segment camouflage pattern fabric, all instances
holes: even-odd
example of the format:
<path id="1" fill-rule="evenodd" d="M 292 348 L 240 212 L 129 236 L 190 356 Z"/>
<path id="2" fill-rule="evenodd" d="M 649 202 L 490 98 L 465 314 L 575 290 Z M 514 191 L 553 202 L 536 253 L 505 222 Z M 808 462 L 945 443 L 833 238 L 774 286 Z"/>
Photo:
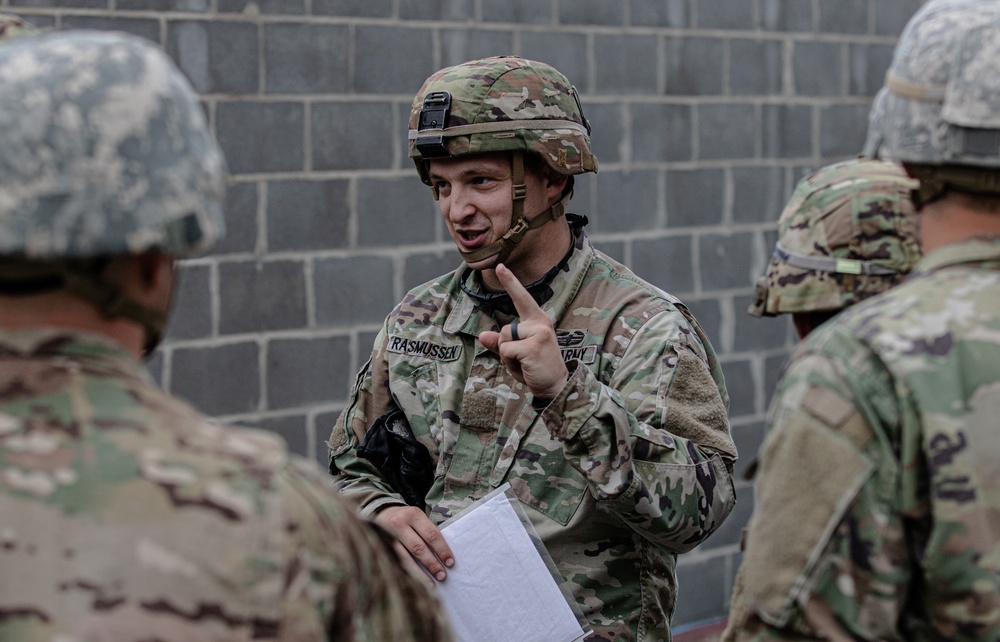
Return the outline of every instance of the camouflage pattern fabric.
<path id="1" fill-rule="evenodd" d="M 900 37 L 883 87 L 876 96 L 869 117 L 869 128 L 864 150 L 864 156 L 917 163 L 988 167 L 1000 167 L 1000 149 L 994 140 L 1000 106 L 1000 74 L 996 73 L 1000 52 L 1000 5 L 992 0 L 936 0 L 924 4 L 910 20 Z"/>
<path id="2" fill-rule="evenodd" d="M 503 56 L 472 61 L 440 70 L 428 78 L 414 99 L 409 120 L 409 156 L 413 158 L 424 182 L 431 185 L 416 141 L 420 136 L 441 135 L 450 157 L 489 152 L 521 151 L 537 153 L 553 171 L 567 176 L 597 170 L 597 160 L 591 151 L 588 124 L 583 114 L 576 90 L 565 76 L 547 64 L 514 56 Z M 451 101 L 447 116 L 436 128 L 418 130 L 425 97 L 434 92 L 448 92 Z"/>
<path id="3" fill-rule="evenodd" d="M 204 419 L 185 404 L 162 393 L 126 352 L 103 338 L 54 330 L 12 331 L 0 331 L 0 569 L 0 639 L 15 641 L 103 642 L 141 640 L 189 642 L 231 640 L 450 640 L 436 600 L 423 586 L 402 572 L 383 532 L 364 523 L 324 483 L 330 481 L 312 465 L 287 455 L 281 440 L 264 432 L 227 428 Z"/>
<path id="4" fill-rule="evenodd" d="M 0 41 L 19 37 L 39 35 L 40 32 L 17 15 L 5 13 L 0 13 Z"/>
<path id="5" fill-rule="evenodd" d="M 186 256 L 208 246 L 223 234 L 222 202 L 226 170 L 223 156 L 212 138 L 194 91 L 162 50 L 146 40 L 120 33 L 70 31 L 6 41 L 0 49 L 0 186 L 0 254 L 42 259 L 134 253 L 157 247 L 175 256 Z"/>
<path id="6" fill-rule="evenodd" d="M 935 250 L 923 258 L 908 281 L 884 294 L 857 305 L 810 335 L 795 353 L 774 397 L 757 482 L 757 501 L 726 640 L 830 639 L 835 640 L 1000 640 L 1000 562 L 997 521 L 1000 510 L 997 421 L 1000 411 L 1000 238 L 968 240 Z"/>
<path id="7" fill-rule="evenodd" d="M 368 517 L 384 506 L 405 504 L 368 461 L 358 458 L 355 449 L 368 427 L 394 403 L 403 410 L 417 439 L 429 448 L 437 470 L 426 499 L 430 518 L 438 524 L 505 482 L 509 482 L 594 630 L 593 641 L 670 640 L 669 621 L 676 600 L 675 556 L 698 545 L 722 523 L 735 503 L 730 468 L 736 456 L 727 421 L 728 398 L 719 364 L 709 342 L 689 312 L 675 298 L 641 281 L 624 267 L 594 249 L 581 232 L 566 267 L 550 284 L 554 294 L 542 307 L 553 317 L 563 355 L 572 373 L 568 383 L 541 415 L 531 406 L 532 396 L 476 339 L 481 332 L 512 321 L 501 312 L 485 313 L 461 288 L 461 268 L 411 291 L 389 316 L 376 342 L 372 359 L 360 373 L 348 405 L 331 434 L 332 469 L 340 471 L 342 490 Z M 392 402 L 375 402 L 390 396 L 372 394 L 380 388 L 390 391 Z"/>
<path id="8" fill-rule="evenodd" d="M 759 280 L 749 312 L 755 316 L 840 310 L 899 284 L 920 258 L 916 214 L 909 193 L 918 186 L 896 163 L 866 159 L 854 159 L 822 168 L 801 180 L 779 218 L 777 246 L 763 277 Z"/>

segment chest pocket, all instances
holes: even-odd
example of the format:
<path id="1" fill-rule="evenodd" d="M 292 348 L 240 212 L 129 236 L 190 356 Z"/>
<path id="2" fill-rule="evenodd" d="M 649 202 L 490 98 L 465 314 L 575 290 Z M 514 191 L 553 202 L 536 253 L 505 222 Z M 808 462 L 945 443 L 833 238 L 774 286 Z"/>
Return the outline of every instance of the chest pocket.
<path id="1" fill-rule="evenodd" d="M 583 476 L 568 463 L 564 454 L 562 442 L 552 437 L 533 409 L 527 403 L 519 418 L 518 426 L 523 422 L 523 428 L 509 434 L 491 480 L 491 485 L 498 485 L 504 481 L 509 482 L 518 499 L 563 526 L 567 525 L 583 501 L 586 485 Z"/>

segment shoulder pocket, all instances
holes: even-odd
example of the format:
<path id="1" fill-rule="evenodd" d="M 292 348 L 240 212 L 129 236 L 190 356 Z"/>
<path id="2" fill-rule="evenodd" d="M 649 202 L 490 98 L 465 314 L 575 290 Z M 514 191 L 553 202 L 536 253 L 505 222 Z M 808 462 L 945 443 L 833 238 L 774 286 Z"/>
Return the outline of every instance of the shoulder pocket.
<path id="1" fill-rule="evenodd" d="M 858 450 L 853 440 L 811 415 L 795 409 L 786 410 L 769 438 L 762 457 L 756 485 L 756 503 L 744 558 L 746 599 L 763 620 L 775 626 L 786 625 L 797 602 L 810 587 L 815 566 L 840 521 L 874 471 L 874 463 Z M 836 420 L 845 425 L 855 425 L 854 416 L 841 416 Z"/>

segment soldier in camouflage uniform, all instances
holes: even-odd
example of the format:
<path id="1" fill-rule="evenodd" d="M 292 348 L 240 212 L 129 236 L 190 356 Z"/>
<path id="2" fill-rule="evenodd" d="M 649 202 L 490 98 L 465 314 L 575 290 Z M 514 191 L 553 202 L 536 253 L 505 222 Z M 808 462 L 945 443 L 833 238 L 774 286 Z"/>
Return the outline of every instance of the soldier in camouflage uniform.
<path id="1" fill-rule="evenodd" d="M 219 426 L 157 388 L 138 359 L 154 346 L 169 307 L 176 259 L 208 246 L 221 235 L 225 165 L 190 86 L 158 47 L 127 35 L 67 32 L 4 42 L 0 50 L 0 372 L 0 639 L 15 641 L 107 642 L 129 640 L 449 640 L 447 626 L 425 584 L 402 572 L 387 533 L 359 520 L 324 482 L 330 480 L 315 467 L 288 454 L 282 441 L 267 433 Z"/>
<path id="2" fill-rule="evenodd" d="M 757 317 L 791 314 L 800 339 L 845 308 L 897 285 L 904 279 L 920 257 L 916 216 L 909 193 L 918 184 L 897 164 L 889 161 L 858 158 L 827 166 L 805 177 L 798 183 L 778 222 L 778 240 L 765 274 L 758 281 L 749 313 Z"/>
<path id="3" fill-rule="evenodd" d="M 735 502 L 730 471 L 736 456 L 727 421 L 728 398 L 718 361 L 703 331 L 680 301 L 640 279 L 592 246 L 584 231 L 585 218 L 564 213 L 576 174 L 597 170 L 577 92 L 562 74 L 545 64 L 514 57 L 496 57 L 461 64 L 432 74 L 415 98 L 410 118 L 409 151 L 424 182 L 430 185 L 465 265 L 410 291 L 387 318 L 331 437 L 332 470 L 364 514 L 387 526 L 434 576 L 443 581 L 450 565 L 476 562 L 455 559 L 435 526 L 505 482 L 510 483 L 589 622 L 595 640 L 667 640 L 676 596 L 675 557 L 699 544 L 723 522 Z M 376 420 L 393 409 L 402 410 L 416 440 L 430 451 L 428 488 L 410 506 L 380 470 L 357 450 Z"/>
<path id="4" fill-rule="evenodd" d="M 776 392 L 757 481 L 757 505 L 749 530 L 743 566 L 743 600 L 735 608 L 726 639 L 937 640 L 1000 640 L 1000 482 L 995 455 L 1000 447 L 1000 195 L 1000 5 L 991 0 L 931 0 L 915 14 L 901 36 L 885 84 L 872 107 L 865 155 L 899 161 L 921 183 L 912 196 L 919 215 L 922 258 L 904 284 L 851 308 L 812 334 L 797 350 Z"/>

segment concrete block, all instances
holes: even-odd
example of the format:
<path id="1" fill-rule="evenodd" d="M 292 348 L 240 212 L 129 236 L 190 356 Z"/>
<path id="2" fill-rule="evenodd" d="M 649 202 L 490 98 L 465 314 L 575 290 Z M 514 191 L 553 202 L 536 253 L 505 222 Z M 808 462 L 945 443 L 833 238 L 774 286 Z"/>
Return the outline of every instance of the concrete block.
<path id="1" fill-rule="evenodd" d="M 349 217 L 348 180 L 308 181 L 304 180 L 268 181 L 266 220 L 268 251 L 320 250 L 345 247 L 349 245 L 348 227 Z"/>
<path id="2" fill-rule="evenodd" d="M 751 464 L 757 459 L 765 434 L 765 422 L 761 421 L 742 425 L 732 428 L 732 434 L 739 453 L 739 458 L 735 466 L 735 478 L 738 484 L 747 484 L 750 480 L 746 479 L 747 472 Z"/>
<path id="3" fill-rule="evenodd" d="M 360 25 L 355 27 L 354 90 L 358 93 L 383 94 L 415 93 L 425 79 L 437 69 L 434 63 L 432 33 L 430 29 Z"/>
<path id="4" fill-rule="evenodd" d="M 722 359 L 722 366 L 726 381 L 727 390 L 730 398 L 729 417 L 734 418 L 744 416 L 751 416 L 756 414 L 755 399 L 756 384 L 750 360 L 746 359 Z M 739 351 L 738 345 L 735 350 Z"/>
<path id="5" fill-rule="evenodd" d="M 698 0 L 697 5 L 697 28 L 704 29 L 752 30 L 754 23 L 754 17 L 753 2 L 733 2 L 729 0 Z"/>
<path id="6" fill-rule="evenodd" d="M 781 167 L 737 167 L 732 169 L 734 191 L 733 204 L 733 223 L 743 223 L 776 222 L 790 195 L 785 183 L 785 170 Z"/>
<path id="7" fill-rule="evenodd" d="M 215 347 L 184 348 L 174 349 L 172 356 L 171 392 L 187 400 L 204 413 L 214 416 L 252 412 L 258 409 L 261 392 L 260 387 L 257 344 L 252 341 Z"/>
<path id="8" fill-rule="evenodd" d="M 634 163 L 657 163 L 692 160 L 694 149 L 693 108 L 689 105 L 660 104 L 652 103 L 636 103 L 629 106 L 631 113 L 631 146 Z"/>
<path id="9" fill-rule="evenodd" d="M 257 26 L 249 23 L 198 21 L 185 21 L 168 22 L 167 43 L 166 50 L 191 81 L 193 87 L 200 93 L 217 93 L 240 94 L 255 93 L 258 88 L 258 35 Z"/>
<path id="10" fill-rule="evenodd" d="M 702 284 L 704 291 L 725 290 L 750 287 L 756 275 L 751 274 L 753 252 L 752 233 L 719 234 L 705 234 L 698 239 Z"/>
<path id="11" fill-rule="evenodd" d="M 655 285 L 675 295 L 694 291 L 694 279 L 691 267 L 693 263 L 692 237 L 682 236 L 637 239 L 633 242 L 631 267 L 635 273 Z"/>
<path id="12" fill-rule="evenodd" d="M 609 164 L 623 162 L 622 153 L 624 145 L 624 136 L 623 117 L 626 107 L 617 102 L 611 104 L 588 102 L 583 104 L 584 114 L 592 126 L 591 139 L 591 147 L 601 164 Z M 633 128 L 637 127 L 633 121 Z M 640 127 L 644 125 L 649 126 L 644 122 Z"/>
<path id="13" fill-rule="evenodd" d="M 317 260 L 314 265 L 315 308 L 317 324 L 324 327 L 349 325 L 361 323 L 376 323 L 382 321 L 397 302 L 397 297 L 393 287 L 393 268 L 392 259 L 387 257 L 358 255 L 347 258 L 334 258 Z"/>
<path id="14" fill-rule="evenodd" d="M 685 564 L 683 556 L 676 570 L 678 581 L 678 593 L 676 606 L 672 621 L 675 626 L 719 616 L 727 612 L 728 606 L 723 588 L 725 580 L 725 557 L 717 556 Z"/>
<path id="15" fill-rule="evenodd" d="M 116 0 L 115 5 L 115 9 L 126 11 L 147 11 L 170 12 L 201 13 L 208 12 L 211 8 L 209 0 Z"/>
<path id="16" fill-rule="evenodd" d="M 606 2 L 602 0 L 570 0 L 572 1 L 557 2 L 557 16 L 560 24 L 577 24 L 607 26 L 620 26 L 624 24 L 625 16 L 625 3 L 617 2 Z"/>
<path id="17" fill-rule="evenodd" d="M 429 188 L 421 182 L 415 173 L 404 177 L 359 179 L 357 189 L 358 246 L 363 247 L 376 247 L 395 246 L 435 242 L 439 218 L 443 217 Z"/>
<path id="18" fill-rule="evenodd" d="M 748 314 L 748 309 L 754 299 L 751 294 L 743 296 L 738 296 L 734 298 L 735 316 L 735 333 L 734 350 L 741 352 L 752 352 L 779 349 L 789 345 L 789 338 L 787 320 L 781 317 L 766 317 L 758 318 Z"/>
<path id="19" fill-rule="evenodd" d="M 316 15 L 326 15 L 342 17 L 390 18 L 393 12 L 393 0 L 312 0 L 312 13 Z"/>
<path id="20" fill-rule="evenodd" d="M 878 35 L 899 36 L 909 20 L 925 1 L 923 0 L 875 0 L 875 33 Z"/>
<path id="21" fill-rule="evenodd" d="M 514 33 L 507 31 L 464 29 L 443 29 L 440 34 L 442 66 L 452 66 L 468 61 L 491 56 L 512 54 L 514 50 Z"/>
<path id="22" fill-rule="evenodd" d="M 336 412 L 326 412 L 317 414 L 314 419 L 313 426 L 316 446 L 315 459 L 321 470 L 328 472 L 330 464 L 329 449 L 327 445 L 333 429 L 341 411 Z"/>
<path id="23" fill-rule="evenodd" d="M 268 342 L 266 359 L 267 405 L 269 409 L 295 408 L 314 403 L 328 402 L 345 394 L 354 374 L 349 370 L 350 354 L 350 340 L 348 336 L 293 339 L 276 339 Z"/>
<path id="24" fill-rule="evenodd" d="M 266 15 L 305 15 L 305 0 L 217 0 L 219 13 L 240 13 L 253 14 L 258 13 Z"/>
<path id="25" fill-rule="evenodd" d="M 630 16 L 631 24 L 637 26 L 646 26 L 680 28 L 692 27 L 693 17 L 693 0 L 632 0 L 630 7 Z"/>
<path id="26" fill-rule="evenodd" d="M 67 15 L 62 18 L 62 25 L 64 29 L 85 29 L 105 31 L 120 31 L 141 37 L 161 45 L 160 26 L 156 20 L 115 16 Z M 43 24 L 36 20 L 36 16 L 27 16 L 28 21 L 39 28 L 46 28 Z"/>
<path id="27" fill-rule="evenodd" d="M 528 0 L 491 0 L 481 4 L 482 20 L 486 22 L 501 22 L 519 24 L 552 24 L 554 20 L 553 7 L 552 3 L 548 1 Z"/>
<path id="28" fill-rule="evenodd" d="M 760 0 L 760 15 L 762 28 L 766 30 L 793 32 L 814 32 L 813 2 L 798 0 Z"/>
<path id="29" fill-rule="evenodd" d="M 388 102 L 352 101 L 344 102 L 315 103 L 312 108 L 312 123 L 310 141 L 312 146 L 313 166 L 315 170 L 364 169 L 390 169 L 393 164 L 395 146 L 403 134 L 393 128 L 392 104 Z"/>
<path id="30" fill-rule="evenodd" d="M 594 247 L 612 259 L 620 263 L 625 264 L 625 241 L 614 241 L 603 239 L 599 241 L 591 239 Z"/>
<path id="31" fill-rule="evenodd" d="M 886 72 L 890 65 L 893 55 L 894 47 L 890 45 L 864 45 L 858 44 L 850 46 L 849 52 L 850 76 L 849 91 L 851 95 L 874 96 L 883 86 Z"/>
<path id="32" fill-rule="evenodd" d="M 781 42 L 770 40 L 735 39 L 730 42 L 729 89 L 734 95 L 777 95 L 782 93 L 783 63 L 783 46 Z"/>
<path id="33" fill-rule="evenodd" d="M 476 3 L 465 0 L 399 0 L 399 14 L 401 19 L 418 20 L 449 21 L 473 21 L 476 17 Z"/>
<path id="34" fill-rule="evenodd" d="M 299 261 L 245 261 L 220 263 L 219 268 L 219 304 L 220 308 L 219 333 L 226 334 L 300 328 L 307 326 L 305 283 L 303 264 Z"/>
<path id="35" fill-rule="evenodd" d="M 230 253 L 251 252 L 255 250 L 258 233 L 257 223 L 258 187 L 257 183 L 232 183 L 228 186 L 225 202 L 225 216 L 226 236 L 212 248 L 212 254 L 217 255 Z"/>
<path id="36" fill-rule="evenodd" d="M 172 312 L 167 326 L 165 336 L 168 340 L 200 338 L 210 336 L 212 332 L 212 297 L 210 287 L 211 267 L 204 265 L 186 265 L 181 263 L 176 272 L 175 294 Z"/>
<path id="37" fill-rule="evenodd" d="M 725 181 L 723 169 L 702 169 L 700 170 L 667 170 L 665 185 L 667 226 L 670 230 L 685 227 L 699 227 L 722 224 L 724 209 Z"/>
<path id="38" fill-rule="evenodd" d="M 766 158 L 790 158 L 809 157 L 813 155 L 813 108 L 805 105 L 761 105 L 761 139 L 762 155 Z"/>
<path id="39" fill-rule="evenodd" d="M 757 156 L 756 141 L 758 128 L 756 110 L 752 104 L 706 104 L 698 107 L 698 156 L 702 159 L 728 159 L 751 158 Z"/>
<path id="40" fill-rule="evenodd" d="M 595 94 L 656 94 L 656 65 L 652 63 L 656 58 L 657 51 L 656 38 L 652 36 L 626 36 L 598 34 L 594 36 Z M 643 64 L 636 63 L 644 60 Z M 608 3 L 616 5 L 620 3 Z"/>
<path id="41" fill-rule="evenodd" d="M 800 96 L 830 96 L 843 94 L 844 85 L 844 72 L 842 68 L 842 59 L 843 45 L 835 42 L 798 41 L 793 44 L 792 60 L 794 88 L 795 93 Z"/>
<path id="42" fill-rule="evenodd" d="M 237 102 L 220 102 L 216 107 L 217 139 L 226 156 L 231 174 L 297 171 L 304 169 L 304 107 L 302 103 L 284 102 L 261 102 L 249 100 Z"/>
<path id="43" fill-rule="evenodd" d="M 655 170 L 633 170 L 631 171 L 602 171 L 597 177 L 597 198 L 595 214 L 590 218 L 594 233 L 622 232 L 657 229 L 658 215 L 658 180 L 659 172 Z"/>
<path id="44" fill-rule="evenodd" d="M 861 152 L 867 135 L 869 104 L 861 105 L 846 104 L 823 108 L 820 113 L 820 151 L 824 158 L 843 158 L 855 156 Z"/>
<path id="45" fill-rule="evenodd" d="M 403 288 L 405 292 L 440 276 L 465 267 L 456 249 L 442 252 L 438 251 L 430 252 L 419 252 L 408 255 L 404 260 L 403 269 Z M 385 313 L 390 311 L 386 308 Z"/>
<path id="46" fill-rule="evenodd" d="M 143 364 L 145 369 L 153 379 L 157 385 L 162 387 L 163 381 L 164 355 L 161 347 L 154 351 L 151 355 L 146 358 Z"/>
<path id="47" fill-rule="evenodd" d="M 312 453 L 310 453 L 308 437 L 308 415 L 302 414 L 288 416 L 265 418 L 252 422 L 240 422 L 244 426 L 258 428 L 275 434 L 282 438 L 290 452 L 308 459 L 313 459 Z"/>
<path id="48" fill-rule="evenodd" d="M 823 33 L 864 34 L 869 32 L 868 16 L 869 0 L 818 0 L 818 23 L 819 31 Z"/>
<path id="49" fill-rule="evenodd" d="M 349 67 L 349 28 L 344 25 L 289 23 L 273 23 L 264 25 L 264 92 L 269 93 L 346 93 L 348 89 Z"/>
<path id="50" fill-rule="evenodd" d="M 665 91 L 667 95 L 711 96 L 721 94 L 723 89 L 723 40 L 715 38 L 683 37 L 666 37 L 666 68 Z"/>

